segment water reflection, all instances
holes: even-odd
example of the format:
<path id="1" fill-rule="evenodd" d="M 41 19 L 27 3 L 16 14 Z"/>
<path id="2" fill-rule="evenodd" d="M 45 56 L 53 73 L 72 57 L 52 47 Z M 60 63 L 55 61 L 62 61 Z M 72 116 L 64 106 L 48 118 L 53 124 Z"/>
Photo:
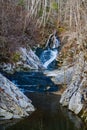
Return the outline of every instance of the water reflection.
<path id="1" fill-rule="evenodd" d="M 59 98 L 61 98 L 57 96 L 52 94 L 47 93 L 47 94 L 30 93 L 26 93 L 27 96 L 32 100 L 34 105 L 37 109 L 36 111 L 27 118 L 22 120 L 19 122 L 11 126 L 8 127 L 4 126 L 6 125 L 2 126 L 3 130 L 86 130 L 86 129 L 83 123 L 82 122 L 77 116 L 73 115 L 73 113 L 69 112 L 66 108 L 62 108 L 59 104 Z"/>
<path id="2" fill-rule="evenodd" d="M 81 119 L 73 113 L 65 108 L 61 106 L 60 107 L 60 108 L 63 114 L 68 118 L 69 118 L 69 119 L 74 125 L 77 129 L 83 128 L 82 127 L 83 125 L 83 123 Z M 83 130 L 84 129 L 82 129 L 82 130 Z"/>

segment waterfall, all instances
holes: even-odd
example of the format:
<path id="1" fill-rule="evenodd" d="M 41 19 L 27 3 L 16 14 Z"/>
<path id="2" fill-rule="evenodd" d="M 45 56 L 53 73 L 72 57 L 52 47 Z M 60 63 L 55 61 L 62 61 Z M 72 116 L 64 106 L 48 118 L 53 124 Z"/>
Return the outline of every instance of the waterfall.
<path id="1" fill-rule="evenodd" d="M 47 49 L 49 50 L 44 50 L 43 53 L 42 53 L 40 58 L 42 62 L 44 67 L 47 68 L 56 58 L 58 53 L 57 49 L 53 49 L 55 50 Z"/>
<path id="2" fill-rule="evenodd" d="M 58 52 L 60 46 L 60 42 L 58 36 L 57 37 L 56 33 L 54 33 L 50 35 L 47 41 L 44 51 L 41 53 L 40 58 L 41 62 L 42 62 L 44 67 L 47 69 L 50 64 L 57 58 Z"/>

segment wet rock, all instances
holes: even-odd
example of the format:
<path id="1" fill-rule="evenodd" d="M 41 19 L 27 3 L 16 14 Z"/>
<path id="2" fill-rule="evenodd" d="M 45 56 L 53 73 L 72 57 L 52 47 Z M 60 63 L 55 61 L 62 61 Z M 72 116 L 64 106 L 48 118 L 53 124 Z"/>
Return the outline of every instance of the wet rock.
<path id="1" fill-rule="evenodd" d="M 19 118 L 27 116 L 32 112 L 35 110 L 33 105 L 31 104 L 31 100 L 26 97 L 15 85 L 6 78 L 0 74 L 0 100 L 1 98 L 0 105 L 0 119 L 8 119 L 15 118 Z"/>

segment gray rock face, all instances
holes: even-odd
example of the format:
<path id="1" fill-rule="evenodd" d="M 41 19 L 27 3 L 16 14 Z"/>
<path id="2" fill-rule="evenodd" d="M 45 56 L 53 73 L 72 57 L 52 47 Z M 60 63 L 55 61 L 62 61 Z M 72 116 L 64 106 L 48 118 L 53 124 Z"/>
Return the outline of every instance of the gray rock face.
<path id="1" fill-rule="evenodd" d="M 0 74 L 0 119 L 8 119 L 15 118 L 19 118 L 27 116 L 32 112 L 35 110 L 33 105 L 31 104 L 31 100 L 26 97 L 15 85 L 6 78 Z"/>
<path id="2" fill-rule="evenodd" d="M 64 68 L 61 68 L 61 70 L 54 70 L 50 72 L 45 72 L 46 75 L 51 77 L 53 78 L 51 78 L 54 83 L 57 84 L 62 84 L 67 83 L 65 84 L 70 84 L 71 80 L 72 80 L 73 72 L 73 67 L 67 68 L 68 67 Z"/>
<path id="3" fill-rule="evenodd" d="M 85 65 L 84 61 L 84 57 L 83 53 L 80 53 L 79 56 L 78 60 L 74 68 L 74 72 L 71 83 L 68 87 L 64 92 L 61 97 L 60 102 L 63 106 L 68 106 L 68 110 L 69 109 L 75 113 L 77 114 L 82 110 L 83 106 L 82 97 L 81 90 L 83 86 L 83 80 L 82 76 L 84 72 L 83 69 L 84 71 L 84 65 Z"/>
<path id="4" fill-rule="evenodd" d="M 69 102 L 69 107 L 68 105 L 69 110 L 71 110 L 76 114 L 77 114 L 82 110 L 83 106 L 82 101 L 81 103 L 82 96 L 80 92 L 78 91 L 74 93 Z"/>
<path id="5" fill-rule="evenodd" d="M 22 63 L 23 62 L 24 67 L 26 67 L 32 69 L 40 69 L 44 68 L 39 59 L 31 49 L 29 51 L 25 48 L 20 48 L 21 58 Z"/>
<path id="6" fill-rule="evenodd" d="M 19 71 L 23 70 L 26 71 L 32 69 L 44 69 L 44 68 L 38 57 L 39 56 L 35 56 L 37 55 L 30 49 L 28 50 L 25 48 L 21 48 L 23 47 L 19 48 L 19 51 L 18 52 L 20 55 L 19 61 L 15 62 L 14 64 L 8 63 L 9 64 L 5 63 L 0 64 L 0 68 L 4 71 L 8 73 L 14 73 L 14 71 Z"/>

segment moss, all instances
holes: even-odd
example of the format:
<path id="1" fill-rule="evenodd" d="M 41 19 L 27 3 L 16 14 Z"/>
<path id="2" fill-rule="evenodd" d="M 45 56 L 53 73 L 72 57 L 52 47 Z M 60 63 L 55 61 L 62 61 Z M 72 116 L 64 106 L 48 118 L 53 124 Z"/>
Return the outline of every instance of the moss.
<path id="1" fill-rule="evenodd" d="M 67 30 L 63 27 L 59 27 L 58 30 L 59 33 L 62 33 L 66 31 Z"/>
<path id="2" fill-rule="evenodd" d="M 17 52 L 13 54 L 12 59 L 13 62 L 18 62 L 20 59 L 20 54 L 21 53 Z"/>
<path id="3" fill-rule="evenodd" d="M 43 13 L 43 10 L 41 8 L 38 13 L 39 17 L 41 17 Z"/>
<path id="4" fill-rule="evenodd" d="M 19 0 L 18 3 L 19 6 L 25 6 L 25 1 L 23 0 Z"/>
<path id="5" fill-rule="evenodd" d="M 58 10 L 58 4 L 56 2 L 52 2 L 51 4 L 51 8 L 55 10 Z"/>

